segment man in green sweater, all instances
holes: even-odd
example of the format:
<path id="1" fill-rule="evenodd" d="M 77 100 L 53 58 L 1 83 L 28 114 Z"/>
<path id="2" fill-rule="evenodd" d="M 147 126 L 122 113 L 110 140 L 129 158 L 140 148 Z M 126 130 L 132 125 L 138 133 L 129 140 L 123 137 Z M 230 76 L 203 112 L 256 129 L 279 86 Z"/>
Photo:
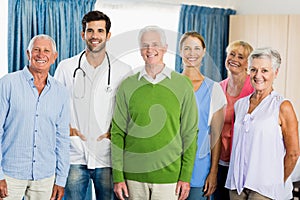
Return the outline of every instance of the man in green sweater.
<path id="1" fill-rule="evenodd" d="M 195 157 L 196 149 L 198 114 L 192 85 L 189 79 L 166 67 L 163 61 L 163 57 L 167 50 L 166 36 L 164 32 L 161 28 L 154 26 L 147 26 L 140 31 L 139 36 L 139 42 L 141 55 L 145 62 L 145 66 L 136 74 L 125 79 L 119 87 L 116 97 L 116 104 L 111 132 L 112 148 L 112 163 L 113 169 L 114 191 L 119 199 L 145 200 L 152 199 L 183 200 L 187 198 L 190 190 L 190 181 Z"/>

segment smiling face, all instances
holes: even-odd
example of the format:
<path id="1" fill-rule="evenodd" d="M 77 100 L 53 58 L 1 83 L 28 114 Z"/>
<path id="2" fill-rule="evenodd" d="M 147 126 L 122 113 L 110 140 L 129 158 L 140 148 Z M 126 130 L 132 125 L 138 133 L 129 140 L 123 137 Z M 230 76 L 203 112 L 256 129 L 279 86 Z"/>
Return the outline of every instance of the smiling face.
<path id="1" fill-rule="evenodd" d="M 163 57 L 167 50 L 167 46 L 162 44 L 160 36 L 161 35 L 157 32 L 153 31 L 150 31 L 143 33 L 140 43 L 140 52 L 142 57 L 145 62 L 146 65 L 163 65 Z"/>
<path id="2" fill-rule="evenodd" d="M 202 45 L 202 43 L 199 39 L 195 37 L 189 36 L 182 42 L 182 46 L 180 51 L 180 55 L 181 55 L 184 67 L 195 67 L 199 68 L 200 66 L 206 50 Z"/>
<path id="3" fill-rule="evenodd" d="M 248 64 L 247 60 L 248 56 L 245 49 L 242 45 L 240 45 L 230 50 L 227 54 L 226 60 L 225 63 L 226 68 L 232 73 L 230 74 L 242 74 L 240 73 L 246 74 L 247 70 Z"/>
<path id="4" fill-rule="evenodd" d="M 54 50 L 52 44 L 52 43 L 49 39 L 45 38 L 37 38 L 33 43 L 31 50 L 27 50 L 27 57 L 29 61 L 30 65 L 30 70 L 34 72 L 43 73 L 48 73 L 52 64 L 54 64 L 58 54 Z"/>
<path id="5" fill-rule="evenodd" d="M 273 82 L 276 77 L 278 73 L 278 68 L 275 72 L 274 69 L 273 70 L 271 59 L 267 57 L 262 57 L 258 58 L 253 59 L 250 67 L 249 67 L 251 83 L 253 87 L 256 91 L 261 91 L 261 92 L 265 91 L 268 92 L 272 91 L 273 86 Z"/>
<path id="6" fill-rule="evenodd" d="M 85 31 L 81 33 L 82 39 L 85 40 L 87 47 L 87 49 L 88 51 L 96 53 L 102 51 L 105 47 L 106 45 L 106 41 L 109 40 L 111 34 L 106 32 L 106 25 L 105 20 L 99 20 L 97 21 L 93 21 L 86 23 L 86 27 Z"/>

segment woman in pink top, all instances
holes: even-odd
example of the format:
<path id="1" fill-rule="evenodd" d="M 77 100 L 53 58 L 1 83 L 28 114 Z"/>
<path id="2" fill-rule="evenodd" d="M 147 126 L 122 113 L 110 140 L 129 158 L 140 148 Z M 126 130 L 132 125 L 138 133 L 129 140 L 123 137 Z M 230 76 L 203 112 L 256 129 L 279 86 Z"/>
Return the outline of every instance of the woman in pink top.
<path id="1" fill-rule="evenodd" d="M 234 104 L 237 100 L 250 94 L 254 91 L 250 83 L 249 75 L 247 73 L 248 64 L 247 60 L 249 55 L 253 49 L 251 45 L 246 42 L 242 41 L 234 41 L 228 45 L 226 50 L 227 54 L 225 65 L 228 71 L 228 78 L 219 83 L 220 84 L 225 94 L 227 99 L 227 103 L 225 119 L 223 129 L 221 135 L 221 143 L 222 141 L 218 173 L 218 179 L 217 188 L 214 194 L 216 200 L 229 200 L 229 191 L 224 187 L 228 171 L 231 150 L 232 138 L 233 134 Z"/>

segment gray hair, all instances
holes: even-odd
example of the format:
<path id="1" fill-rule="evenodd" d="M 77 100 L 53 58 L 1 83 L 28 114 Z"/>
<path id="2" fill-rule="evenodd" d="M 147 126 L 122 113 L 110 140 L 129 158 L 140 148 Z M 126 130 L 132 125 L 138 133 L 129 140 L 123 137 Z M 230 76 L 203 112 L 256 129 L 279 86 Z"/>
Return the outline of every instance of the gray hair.
<path id="1" fill-rule="evenodd" d="M 148 26 L 144 27 L 144 28 L 140 30 L 138 37 L 138 41 L 141 48 L 141 39 L 144 34 L 148 32 L 155 32 L 159 34 L 160 35 L 160 39 L 163 46 L 165 47 L 167 43 L 166 41 L 166 37 L 165 33 L 163 29 L 157 26 Z"/>
<path id="2" fill-rule="evenodd" d="M 34 42 L 38 39 L 46 39 L 50 41 L 52 45 L 52 48 L 53 52 L 57 52 L 56 49 L 56 44 L 52 37 L 48 36 L 50 35 L 43 34 L 39 34 L 39 35 L 34 36 L 30 41 L 27 49 L 30 53 L 33 47 Z"/>
<path id="3" fill-rule="evenodd" d="M 253 59 L 258 58 L 269 58 L 271 61 L 273 70 L 276 70 L 280 68 L 281 61 L 281 57 L 278 51 L 269 47 L 264 47 L 266 48 L 260 48 L 254 49 L 251 53 L 248 58 L 249 67 L 251 67 Z"/>

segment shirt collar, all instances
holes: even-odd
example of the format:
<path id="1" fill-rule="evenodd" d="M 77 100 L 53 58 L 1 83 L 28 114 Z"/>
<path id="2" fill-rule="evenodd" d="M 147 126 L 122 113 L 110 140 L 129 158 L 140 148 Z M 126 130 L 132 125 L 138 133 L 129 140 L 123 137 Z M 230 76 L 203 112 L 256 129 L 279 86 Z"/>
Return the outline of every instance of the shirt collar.
<path id="1" fill-rule="evenodd" d="M 156 75 L 162 75 L 169 78 L 170 80 L 171 78 L 171 74 L 172 70 L 169 68 L 165 66 L 162 71 L 158 74 Z M 139 81 L 142 77 L 146 76 L 149 76 L 146 71 L 145 67 L 143 67 L 140 72 L 138 79 Z"/>
<path id="2" fill-rule="evenodd" d="M 29 70 L 29 68 L 28 70 L 29 66 L 26 66 L 22 69 L 24 70 L 22 70 L 26 80 L 29 81 L 33 82 L 34 80 L 34 78 L 32 74 Z M 51 80 L 52 81 L 50 77 L 51 77 L 48 72 L 47 81 L 46 80 L 47 84 L 47 85 L 51 84 Z"/>

